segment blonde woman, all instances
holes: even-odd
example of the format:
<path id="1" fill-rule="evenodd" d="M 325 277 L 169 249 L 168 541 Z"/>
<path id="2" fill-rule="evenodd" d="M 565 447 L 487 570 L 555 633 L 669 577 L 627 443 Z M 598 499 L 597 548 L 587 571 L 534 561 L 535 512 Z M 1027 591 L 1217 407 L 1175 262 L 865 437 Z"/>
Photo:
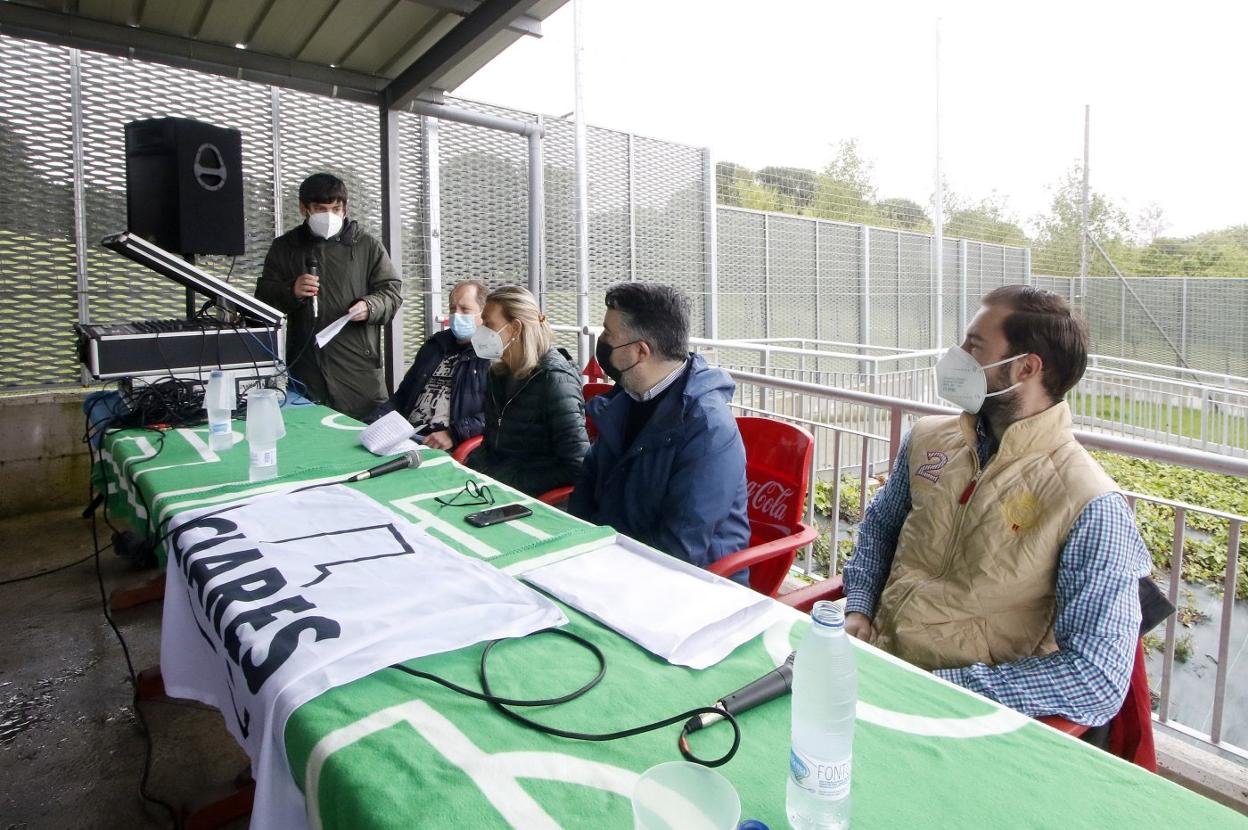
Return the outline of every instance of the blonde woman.
<path id="1" fill-rule="evenodd" d="M 532 293 L 518 286 L 504 286 L 488 294 L 482 316 L 483 324 L 471 338 L 477 356 L 494 361 L 486 388 L 484 442 L 467 459 L 467 465 L 530 495 L 539 496 L 546 491 L 575 483 L 588 447 L 580 373 L 573 364 L 553 347 L 553 334 Z"/>

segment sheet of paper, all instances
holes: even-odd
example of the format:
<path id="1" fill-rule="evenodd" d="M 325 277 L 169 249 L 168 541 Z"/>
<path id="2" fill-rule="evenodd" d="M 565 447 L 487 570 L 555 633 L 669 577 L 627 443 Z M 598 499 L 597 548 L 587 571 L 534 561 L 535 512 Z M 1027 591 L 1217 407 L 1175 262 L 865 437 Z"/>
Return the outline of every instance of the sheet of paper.
<path id="1" fill-rule="evenodd" d="M 337 336 L 350 321 L 350 314 L 347 313 L 331 323 L 317 333 L 315 337 L 318 347 L 323 349 L 333 338 Z"/>
<path id="2" fill-rule="evenodd" d="M 360 433 L 360 440 L 363 446 L 371 452 L 379 456 L 394 455 L 417 447 L 416 443 L 410 440 L 416 431 L 406 418 L 396 411 L 392 411 L 370 425 Z"/>
<path id="3" fill-rule="evenodd" d="M 702 670 L 720 661 L 740 645 L 757 636 L 772 624 L 774 601 L 732 581 L 649 548 L 621 535 L 614 544 L 529 572 L 522 578 L 587 614 L 669 662 Z M 621 591 L 620 585 L 638 586 L 639 590 Z"/>

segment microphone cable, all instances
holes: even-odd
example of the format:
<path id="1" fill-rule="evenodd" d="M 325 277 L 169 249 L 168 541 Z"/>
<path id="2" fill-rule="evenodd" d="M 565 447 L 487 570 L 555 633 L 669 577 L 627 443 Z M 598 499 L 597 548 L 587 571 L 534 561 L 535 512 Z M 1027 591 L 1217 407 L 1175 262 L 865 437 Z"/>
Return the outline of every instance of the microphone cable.
<path id="1" fill-rule="evenodd" d="M 489 681 L 488 660 L 493 649 L 507 640 L 500 639 L 489 641 L 482 652 L 479 670 L 482 691 L 478 692 L 456 684 L 439 676 L 400 664 L 393 664 L 391 668 L 415 677 L 431 681 L 459 694 L 488 703 L 508 718 L 538 732 L 567 739 L 594 742 L 604 742 L 622 739 L 668 727 L 703 714 L 714 714 L 726 720 L 733 727 L 733 738 L 731 746 L 722 756 L 708 760 L 696 756 L 690 749 L 686 740 L 687 730 L 683 728 L 678 740 L 679 753 L 688 761 L 708 767 L 717 767 L 727 763 L 734 757 L 740 745 L 741 731 L 738 721 L 732 714 L 712 706 L 701 706 L 655 722 L 607 733 L 584 733 L 561 729 L 535 721 L 507 707 L 537 707 L 558 705 L 578 699 L 595 687 L 606 674 L 606 659 L 600 648 L 580 635 L 559 628 L 547 628 L 528 636 L 555 634 L 573 641 L 593 654 L 598 664 L 598 671 L 594 677 L 578 689 L 558 697 L 532 700 L 509 698 L 494 695 Z"/>

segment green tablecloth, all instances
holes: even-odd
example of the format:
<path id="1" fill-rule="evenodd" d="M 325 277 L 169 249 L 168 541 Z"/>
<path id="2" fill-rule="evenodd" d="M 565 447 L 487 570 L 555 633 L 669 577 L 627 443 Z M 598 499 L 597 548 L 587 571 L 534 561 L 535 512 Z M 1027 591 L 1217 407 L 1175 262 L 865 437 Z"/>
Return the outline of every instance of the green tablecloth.
<path id="1" fill-rule="evenodd" d="M 480 703 L 394 670 L 384 670 L 325 693 L 299 708 L 287 722 L 285 738 L 290 767 L 308 802 L 311 824 L 331 828 L 632 827 L 627 791 L 638 773 L 652 765 L 677 758 L 676 727 L 610 743 L 574 742 L 531 732 Z M 853 774 L 853 827 L 1065 828 L 1248 827 L 1248 819 L 1151 774 L 865 647 L 859 649 L 860 701 Z M 288 435 L 279 445 L 279 481 L 248 484 L 245 444 L 219 455 L 206 452 L 204 430 L 167 432 L 159 455 L 154 433 L 127 432 L 110 436 L 105 445 L 104 468 L 116 486 L 110 510 L 141 528 L 176 511 L 225 501 L 259 489 L 339 476 L 372 466 L 377 460 L 357 445 L 359 424 L 319 407 L 285 409 Z M 807 626 L 795 613 L 709 670 L 699 672 L 670 665 L 566 606 L 571 629 L 600 645 L 609 660 L 606 680 L 581 699 L 534 716 L 559 728 L 589 732 L 615 731 L 711 702 L 767 671 L 790 650 Z M 529 500 L 536 514 L 522 529 L 509 524 L 470 533 L 459 517 L 469 508 L 437 508 L 430 495 L 459 488 L 470 473 L 440 453 L 429 453 L 423 468 L 351 485 L 395 509 L 457 549 L 517 572 L 612 535 Z M 762 819 L 775 830 L 783 829 L 789 729 L 786 698 L 744 714 L 741 751 L 720 771 L 738 788 L 745 817 Z M 501 646 L 491 658 L 495 693 L 522 698 L 548 697 L 578 687 L 594 673 L 592 657 L 561 637 L 545 635 Z M 415 660 L 413 665 L 476 689 L 481 646 Z M 726 748 L 731 730 L 721 725 L 693 737 L 694 750 L 709 758 Z M 499 488 L 500 503 L 522 498 Z"/>

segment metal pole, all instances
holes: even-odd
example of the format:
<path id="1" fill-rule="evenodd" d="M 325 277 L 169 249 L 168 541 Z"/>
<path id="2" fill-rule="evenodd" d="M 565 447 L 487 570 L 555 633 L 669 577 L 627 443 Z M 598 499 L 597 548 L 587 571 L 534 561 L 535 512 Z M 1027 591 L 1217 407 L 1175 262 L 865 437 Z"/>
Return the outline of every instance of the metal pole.
<path id="1" fill-rule="evenodd" d="M 428 281 L 425 314 L 426 335 L 430 336 L 438 330 L 437 316 L 442 307 L 442 282 L 440 224 L 440 174 L 439 123 L 436 117 L 421 116 L 422 136 L 422 159 L 426 180 L 426 204 L 428 220 Z"/>
<path id="2" fill-rule="evenodd" d="M 283 202 L 281 164 L 281 93 L 277 87 L 270 87 L 270 104 L 273 153 L 272 157 L 273 171 L 273 232 L 275 238 L 282 235 L 284 230 L 283 223 Z"/>
<path id="3" fill-rule="evenodd" d="M 1186 348 L 1187 338 L 1187 315 L 1188 293 L 1188 278 L 1182 276 L 1181 281 L 1180 326 L 1180 338 L 1179 342 L 1180 350 L 1180 358 L 1185 364 L 1187 360 Z"/>
<path id="4" fill-rule="evenodd" d="M 959 276 L 959 297 L 957 323 L 958 329 L 957 337 L 961 338 L 967 327 L 968 307 L 968 248 L 966 239 L 958 239 Z"/>
<path id="5" fill-rule="evenodd" d="M 544 247 L 545 211 L 543 139 L 542 130 L 528 134 L 528 168 L 529 182 L 528 207 L 528 288 L 538 300 L 539 306 L 545 310 L 545 251 Z M 578 325 L 585 325 L 585 321 L 578 320 Z"/>
<path id="6" fill-rule="evenodd" d="M 937 18 L 935 28 L 935 189 L 933 214 L 934 218 L 934 227 L 932 255 L 933 259 L 933 312 L 934 319 L 932 348 L 939 348 L 943 343 L 943 193 L 941 138 L 941 19 Z M 898 270 L 900 274 L 900 258 Z"/>
<path id="7" fill-rule="evenodd" d="M 1087 242 L 1089 230 L 1088 224 L 1089 191 L 1090 173 L 1089 164 L 1090 142 L 1090 105 L 1085 105 L 1084 146 L 1082 174 L 1082 190 L 1080 216 L 1081 225 L 1080 246 L 1080 269 L 1079 302 L 1086 308 L 1086 303 L 1088 264 L 1088 249 Z"/>
<path id="8" fill-rule="evenodd" d="M 636 209 L 635 186 L 635 160 L 634 135 L 630 132 L 627 137 L 627 187 L 628 209 L 628 281 L 636 281 L 637 277 L 636 268 Z"/>
<path id="9" fill-rule="evenodd" d="M 1032 261 L 1030 248 L 1022 248 L 1024 261 L 1023 266 L 1023 283 L 1031 286 L 1034 282 L 1032 274 Z"/>
<path id="10" fill-rule="evenodd" d="M 78 323 L 85 324 L 90 322 L 89 302 L 85 189 L 84 141 L 81 78 L 81 52 L 77 49 L 70 49 L 70 80 L 73 162 L 73 200 L 77 306 Z M 83 383 L 90 383 L 84 367 L 83 372 Z"/>
<path id="11" fill-rule="evenodd" d="M 763 213 L 763 235 L 764 261 L 763 278 L 764 282 L 763 295 L 763 338 L 770 338 L 770 312 L 771 308 L 770 295 L 771 282 L 770 277 L 770 231 L 769 214 Z"/>
<path id="12" fill-rule="evenodd" d="M 383 244 L 396 268 L 402 273 L 403 261 L 403 234 L 402 230 L 399 113 L 383 107 L 379 110 L 380 130 L 381 196 Z M 386 325 L 385 364 L 388 391 L 392 393 L 397 386 L 405 367 L 403 314 L 399 313 Z"/>
<path id="13" fill-rule="evenodd" d="M 705 279 L 707 295 L 704 305 L 704 321 L 703 328 L 707 339 L 718 339 L 718 300 L 717 215 L 715 165 L 709 148 L 703 148 L 702 153 L 703 181 L 703 207 L 704 219 L 703 230 Z M 631 213 L 631 192 L 632 176 L 630 151 L 630 215 Z M 630 219 L 630 248 L 632 243 Z"/>
<path id="14" fill-rule="evenodd" d="M 814 301 L 815 315 L 815 340 L 822 340 L 821 307 L 821 269 L 820 258 L 821 254 L 820 223 L 819 219 L 812 219 L 814 230 L 814 269 L 815 291 Z M 821 369 L 820 362 L 816 359 L 816 373 Z"/>
<path id="15" fill-rule="evenodd" d="M 870 280 L 870 228 L 863 224 L 860 228 L 860 248 L 859 277 L 860 283 L 859 310 L 859 327 L 858 338 L 861 345 L 859 352 L 865 356 L 868 352 L 864 347 L 870 344 L 870 300 L 869 296 Z M 860 371 L 865 374 L 867 370 L 867 364 L 865 360 L 860 367 Z"/>
<path id="16" fill-rule="evenodd" d="M 581 0 L 573 0 L 574 28 L 573 60 L 574 78 L 574 152 L 576 195 L 577 283 L 577 325 L 581 327 L 588 325 L 589 312 L 588 305 L 590 281 L 588 239 L 588 191 L 586 161 L 586 133 L 583 106 L 582 52 L 583 48 L 583 10 Z M 588 343 L 584 334 L 578 334 L 578 366 L 584 367 L 589 361 Z"/>

